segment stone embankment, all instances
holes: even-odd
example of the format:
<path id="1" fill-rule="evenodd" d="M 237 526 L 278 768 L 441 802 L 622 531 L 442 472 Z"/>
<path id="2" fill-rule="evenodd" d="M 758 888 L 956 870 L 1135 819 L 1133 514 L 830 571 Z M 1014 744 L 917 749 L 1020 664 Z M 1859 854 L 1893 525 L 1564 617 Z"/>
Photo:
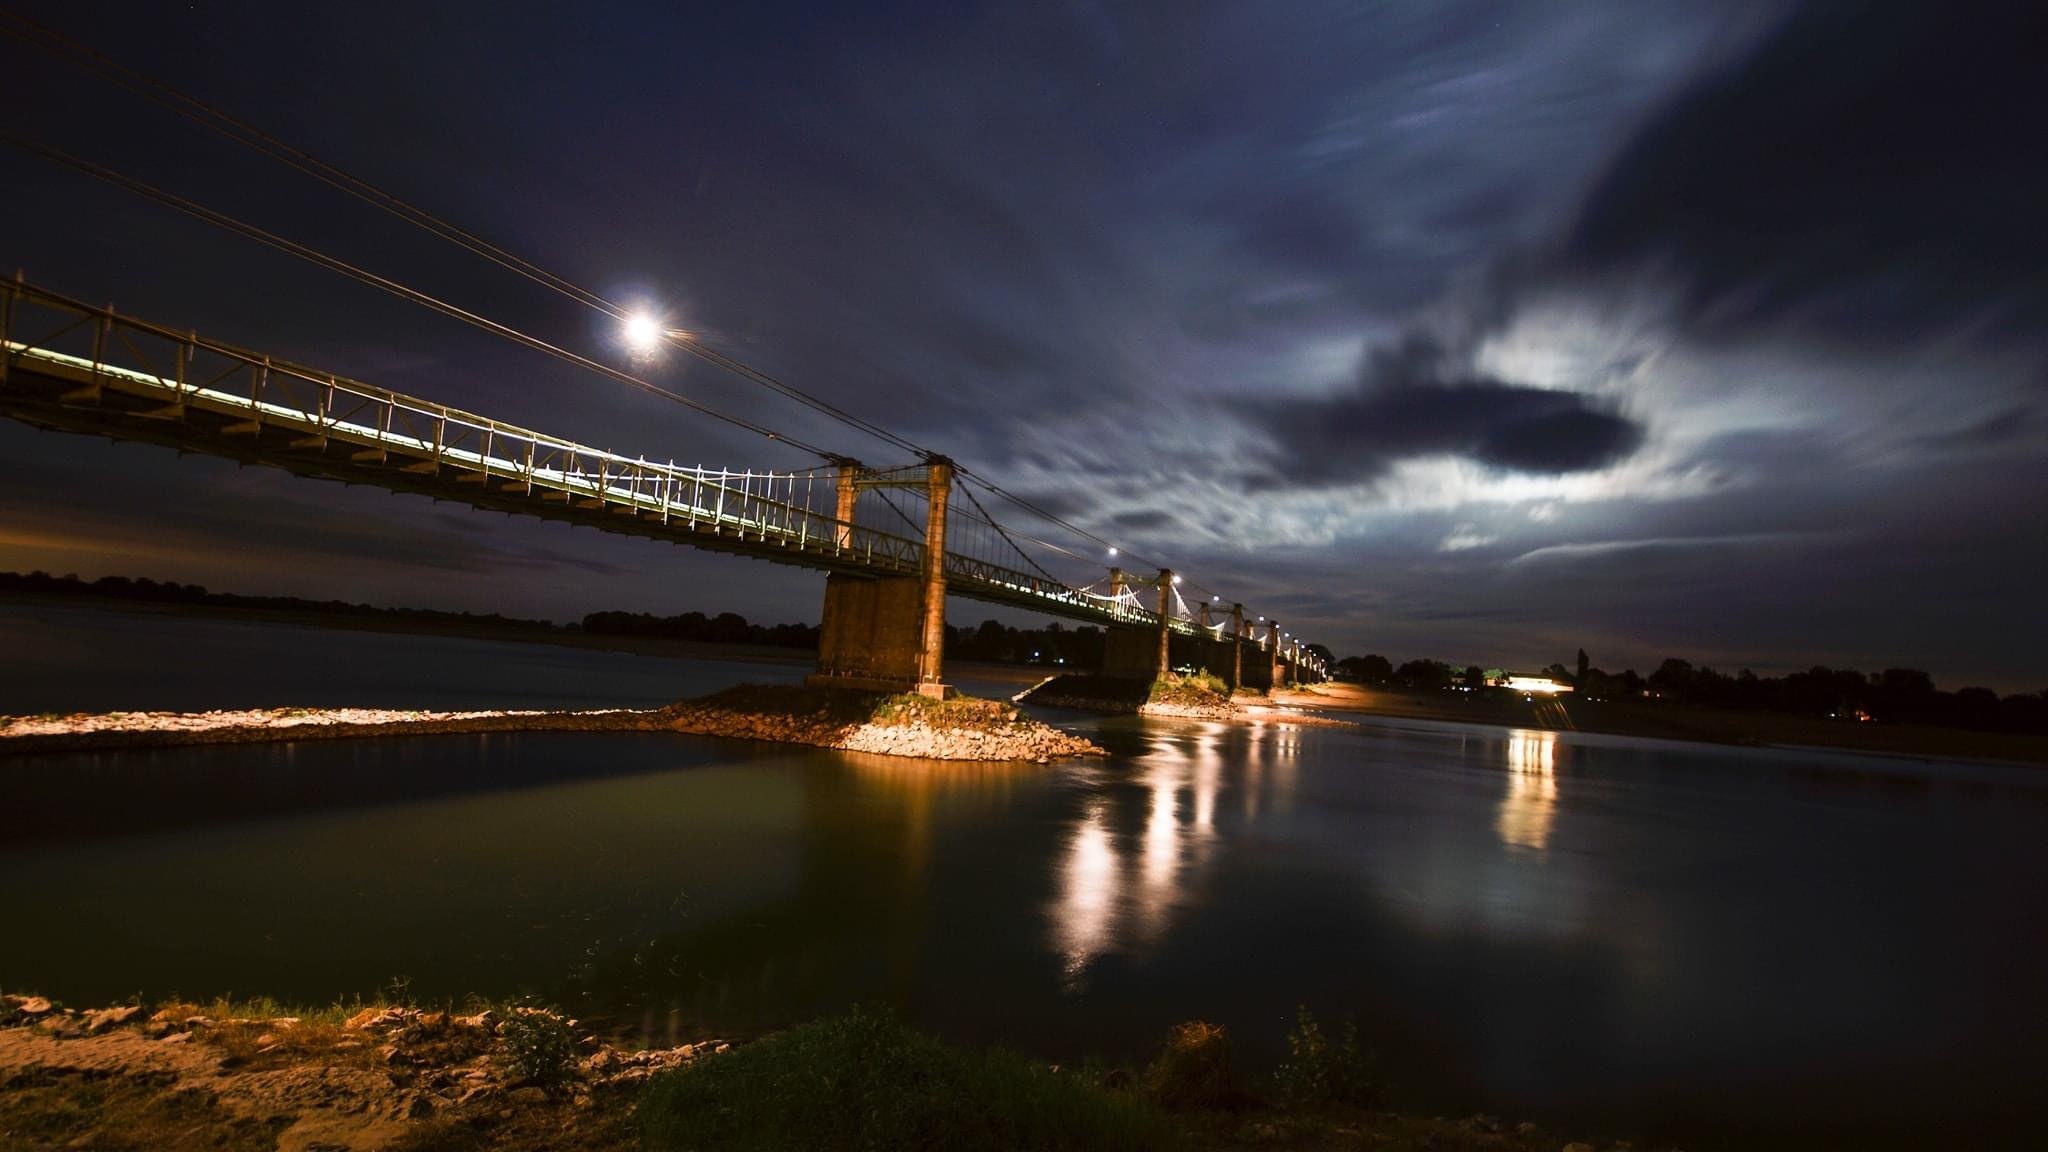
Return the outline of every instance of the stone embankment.
<path id="1" fill-rule="evenodd" d="M 1136 715 L 1155 718 L 1230 721 L 1246 719 L 1245 708 L 1226 691 L 1174 675 L 1157 681 L 1082 674 L 1068 674 L 1046 680 L 1014 698 L 1037 706 L 1111 714 Z"/>
<path id="2" fill-rule="evenodd" d="M 1147 701 L 1150 685 L 1142 680 L 1070 673 L 1048 678 L 1012 698 L 1016 702 L 1057 709 L 1116 715 L 1136 715 Z"/>
<path id="3" fill-rule="evenodd" d="M 196 713 L 140 712 L 0 717 L 0 757 L 168 746 L 530 731 L 665 731 L 769 741 L 922 759 L 1044 762 L 1063 757 L 1104 754 L 1095 744 L 1024 717 L 1006 703 L 963 698 L 940 702 L 915 697 L 787 686 L 747 686 L 653 710 L 519 711 L 446 712 L 367 709 L 265 709 Z"/>
<path id="4" fill-rule="evenodd" d="M 648 1050 L 619 1049 L 557 1013 L 527 1007 L 459 1015 L 407 1007 L 372 1006 L 341 1022 L 285 1016 L 215 1019 L 190 1003 L 151 1010 L 132 1005 L 85 1011 L 60 1008 L 40 997 L 0 996 L 0 1097 L 13 1092 L 90 1093 L 94 1084 L 125 1080 L 147 1099 L 123 1101 L 133 1111 L 123 1118 L 148 1127 L 152 1101 L 179 1101 L 180 1123 L 213 1123 L 223 1131 L 270 1129 L 281 1149 L 377 1149 L 424 1122 L 452 1123 L 483 1134 L 536 1108 L 573 1113 L 591 1108 L 594 1098 L 634 1087 L 659 1072 L 729 1049 L 722 1041 Z"/>
<path id="5" fill-rule="evenodd" d="M 1289 695 L 1284 701 L 1254 693 L 1229 694 L 1214 685 L 1178 676 L 1151 682 L 1133 679 L 1067 673 L 1047 680 L 1013 698 L 1018 702 L 1053 708 L 1164 719 L 1236 723 L 1280 723 L 1313 726 L 1355 727 L 1355 723 L 1319 716 L 1302 710 L 1304 698 Z"/>

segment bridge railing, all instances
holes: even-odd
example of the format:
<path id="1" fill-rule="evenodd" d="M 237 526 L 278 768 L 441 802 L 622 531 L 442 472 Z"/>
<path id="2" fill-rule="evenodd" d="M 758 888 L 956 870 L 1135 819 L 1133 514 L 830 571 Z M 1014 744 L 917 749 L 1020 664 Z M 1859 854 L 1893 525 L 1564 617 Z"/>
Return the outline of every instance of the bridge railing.
<path id="1" fill-rule="evenodd" d="M 494 483 L 695 529 L 853 556 L 875 567 L 915 572 L 921 564 L 923 542 L 856 524 L 845 525 L 806 503 L 819 486 L 815 473 L 696 468 L 629 457 L 125 316 L 16 281 L 0 284 L 0 388 L 24 365 L 79 383 L 62 398 L 75 404 L 97 404 L 103 388 L 160 402 L 139 414 L 175 421 L 194 408 L 237 419 L 226 431 L 259 436 L 267 429 L 290 431 L 296 448 L 324 447 L 328 440 L 355 446 L 357 462 L 395 463 L 401 471 L 437 472 L 445 467 L 483 485 Z"/>

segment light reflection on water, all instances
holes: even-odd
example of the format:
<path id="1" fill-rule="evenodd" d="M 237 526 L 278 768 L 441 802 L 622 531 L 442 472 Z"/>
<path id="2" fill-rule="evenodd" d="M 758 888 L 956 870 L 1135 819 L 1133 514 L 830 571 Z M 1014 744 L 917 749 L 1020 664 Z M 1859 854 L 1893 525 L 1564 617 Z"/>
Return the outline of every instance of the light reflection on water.
<path id="1" fill-rule="evenodd" d="M 1132 780 L 1137 789 L 1110 789 L 1088 800 L 1068 828 L 1059 871 L 1060 897 L 1048 907 L 1048 936 L 1063 959 L 1063 986 L 1070 992 L 1085 989 L 1089 965 L 1109 951 L 1141 958 L 1172 931 L 1176 917 L 1198 903 L 1194 889 L 1222 846 L 1217 825 L 1218 802 L 1228 771 L 1227 759 L 1244 754 L 1245 747 L 1226 748 L 1223 725 L 1205 724 L 1191 734 L 1184 730 L 1150 741 Z M 1257 819 L 1266 774 L 1263 754 L 1242 762 L 1243 822 L 1246 827 Z M 1252 738 L 1253 746 L 1284 755 L 1295 749 L 1293 735 L 1266 728 Z M 1134 833 L 1120 833 L 1121 818 L 1143 807 L 1143 820 Z M 1291 785 L 1292 774 L 1273 774 L 1273 780 Z"/>
<path id="2" fill-rule="evenodd" d="M 1053 937 L 1062 958 L 1066 986 L 1075 986 L 1091 959 L 1105 948 L 1112 938 L 1113 922 L 1118 913 L 1119 861 L 1111 842 L 1106 799 L 1091 800 L 1071 833 L 1062 868 L 1062 897 L 1053 914 Z"/>
<path id="3" fill-rule="evenodd" d="M 1558 791 L 1555 767 L 1557 733 L 1550 731 L 1513 730 L 1507 736 L 1507 790 L 1500 804 L 1496 827 L 1504 844 L 1542 851 L 1547 847 L 1557 807 Z"/>

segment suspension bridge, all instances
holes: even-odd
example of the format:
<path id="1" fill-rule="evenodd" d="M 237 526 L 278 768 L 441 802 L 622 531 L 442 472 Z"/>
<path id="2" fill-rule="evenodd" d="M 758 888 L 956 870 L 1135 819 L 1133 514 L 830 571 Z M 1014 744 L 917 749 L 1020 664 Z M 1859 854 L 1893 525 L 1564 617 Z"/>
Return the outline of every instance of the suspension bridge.
<path id="1" fill-rule="evenodd" d="M 1046 564 L 1077 567 L 1078 554 L 1013 531 L 991 517 L 949 459 L 934 455 L 901 466 L 874 467 L 843 457 L 804 471 L 710 468 L 609 452 L 93 306 L 17 279 L 0 289 L 0 414 L 40 428 L 150 443 L 352 484 L 363 484 L 816 570 L 827 574 L 818 675 L 825 682 L 943 694 L 944 602 L 948 595 L 1104 626 L 1109 630 L 1107 674 L 1152 676 L 1191 662 L 1240 685 L 1261 686 L 1322 675 L 1315 657 L 1264 617 L 1248 623 L 1242 606 L 1199 597 L 1191 606 L 1171 570 L 1140 576 L 1114 568 L 1061 577 Z"/>

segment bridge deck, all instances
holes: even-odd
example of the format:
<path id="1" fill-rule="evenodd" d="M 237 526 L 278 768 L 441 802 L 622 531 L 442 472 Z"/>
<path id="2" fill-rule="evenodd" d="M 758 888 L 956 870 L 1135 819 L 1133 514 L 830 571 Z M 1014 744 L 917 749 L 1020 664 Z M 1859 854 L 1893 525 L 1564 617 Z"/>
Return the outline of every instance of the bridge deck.
<path id="1" fill-rule="evenodd" d="M 45 428 L 152 443 L 280 468 L 300 475 L 362 484 L 830 572 L 878 576 L 919 574 L 924 541 L 838 521 L 806 505 L 818 483 L 812 474 L 697 469 L 625 457 L 120 316 L 16 282 L 0 290 L 0 414 Z M 1095 623 L 1158 627 L 1155 613 L 1091 596 L 1064 583 L 948 550 L 946 562 L 948 594 Z M 62 322 L 55 332 L 25 340 L 24 324 L 31 312 Z M 1169 626 L 1182 634 L 1217 633 L 1176 617 Z"/>

